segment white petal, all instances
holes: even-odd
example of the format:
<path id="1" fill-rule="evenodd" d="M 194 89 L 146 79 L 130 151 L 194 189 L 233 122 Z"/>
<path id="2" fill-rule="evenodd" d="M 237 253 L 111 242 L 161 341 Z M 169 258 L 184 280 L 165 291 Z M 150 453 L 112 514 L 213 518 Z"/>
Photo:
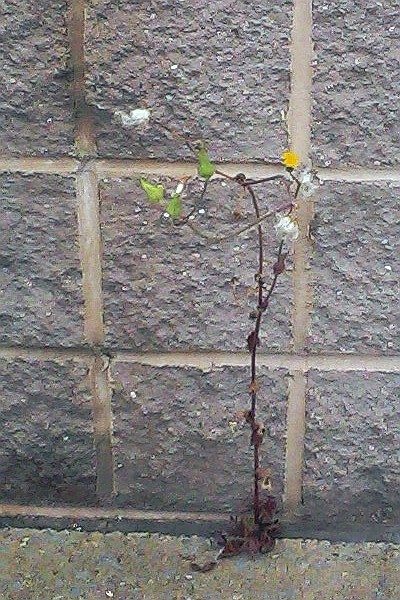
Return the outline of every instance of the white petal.
<path id="1" fill-rule="evenodd" d="M 299 234 L 298 226 L 296 221 L 288 215 L 278 215 L 278 220 L 275 225 L 276 233 L 278 240 L 282 240 L 293 241 L 297 239 Z"/>
<path id="2" fill-rule="evenodd" d="M 310 171 L 306 170 L 305 170 L 300 174 L 299 179 L 302 184 L 306 184 L 311 183 L 312 179 L 312 175 Z"/>

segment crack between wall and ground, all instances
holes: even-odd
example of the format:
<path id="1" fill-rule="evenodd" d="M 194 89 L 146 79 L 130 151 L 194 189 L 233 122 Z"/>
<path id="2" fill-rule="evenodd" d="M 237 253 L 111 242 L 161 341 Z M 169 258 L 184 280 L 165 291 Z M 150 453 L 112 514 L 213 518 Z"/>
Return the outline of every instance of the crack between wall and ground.
<path id="1" fill-rule="evenodd" d="M 189 536 L 194 534 L 215 536 L 228 529 L 231 522 L 231 515 L 224 513 L 169 511 L 139 510 L 132 507 L 93 507 L 71 506 L 41 506 L 0 503 L 0 520 L 2 526 L 31 528 L 50 527 L 56 529 L 73 529 L 77 530 L 110 532 L 114 531 L 133 532 L 139 531 Z M 339 524 L 329 525 L 318 522 L 307 522 L 291 523 L 284 520 L 281 523 L 281 532 L 279 537 L 316 539 L 343 542 L 383 542 L 400 543 L 398 527 L 394 524 Z"/>

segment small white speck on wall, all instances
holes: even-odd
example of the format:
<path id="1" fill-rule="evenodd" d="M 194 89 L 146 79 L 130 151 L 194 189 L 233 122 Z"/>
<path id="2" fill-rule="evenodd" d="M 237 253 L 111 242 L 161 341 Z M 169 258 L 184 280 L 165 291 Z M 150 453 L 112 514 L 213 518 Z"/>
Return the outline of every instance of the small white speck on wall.
<path id="1" fill-rule="evenodd" d="M 114 116 L 120 121 L 123 127 L 134 127 L 147 124 L 150 118 L 150 111 L 147 109 L 136 108 L 138 109 L 133 109 L 127 112 L 120 110 L 114 112 Z"/>

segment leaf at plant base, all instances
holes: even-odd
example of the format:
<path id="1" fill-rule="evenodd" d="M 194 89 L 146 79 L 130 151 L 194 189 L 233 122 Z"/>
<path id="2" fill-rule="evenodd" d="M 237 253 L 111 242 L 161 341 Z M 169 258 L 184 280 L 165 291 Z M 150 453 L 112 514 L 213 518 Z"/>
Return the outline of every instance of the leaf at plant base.
<path id="1" fill-rule="evenodd" d="M 173 218 L 178 218 L 181 216 L 182 212 L 182 204 L 181 200 L 180 195 L 176 194 L 174 194 L 168 204 L 166 208 L 167 213 Z"/>
<path id="2" fill-rule="evenodd" d="M 206 150 L 203 148 L 198 151 L 198 165 L 197 169 L 198 171 L 198 175 L 203 178 L 208 179 L 214 174 L 215 170 L 214 166 L 210 160 Z"/>
<path id="3" fill-rule="evenodd" d="M 142 188 L 145 192 L 149 201 L 154 204 L 161 203 L 164 198 L 164 194 L 165 190 L 163 184 L 153 184 L 144 178 L 140 178 L 140 183 Z"/>

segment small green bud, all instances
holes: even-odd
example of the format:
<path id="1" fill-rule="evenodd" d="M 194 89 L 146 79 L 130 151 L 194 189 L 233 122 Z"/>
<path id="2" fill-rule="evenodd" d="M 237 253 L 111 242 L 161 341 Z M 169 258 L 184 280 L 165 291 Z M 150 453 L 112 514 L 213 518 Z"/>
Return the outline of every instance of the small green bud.
<path id="1" fill-rule="evenodd" d="M 174 194 L 168 204 L 166 208 L 167 213 L 173 218 L 175 219 L 180 217 L 182 213 L 182 204 L 181 200 L 180 195 L 176 194 Z"/>
<path id="2" fill-rule="evenodd" d="M 144 178 L 140 178 L 140 183 L 142 188 L 145 192 L 149 201 L 154 204 L 161 203 L 163 202 L 165 190 L 163 184 L 153 184 Z"/>
<path id="3" fill-rule="evenodd" d="M 198 152 L 198 168 L 197 166 L 198 175 L 203 178 L 208 179 L 214 174 L 215 170 L 214 166 L 210 160 L 207 151 L 202 147 Z"/>

